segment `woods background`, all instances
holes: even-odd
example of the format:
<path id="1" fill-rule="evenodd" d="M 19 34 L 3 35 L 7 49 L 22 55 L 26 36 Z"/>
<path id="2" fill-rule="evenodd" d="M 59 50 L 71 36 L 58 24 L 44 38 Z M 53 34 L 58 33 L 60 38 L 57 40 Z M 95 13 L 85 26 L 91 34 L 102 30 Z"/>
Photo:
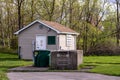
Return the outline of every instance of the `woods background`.
<path id="1" fill-rule="evenodd" d="M 73 29 L 80 33 L 80 34 L 77 39 L 77 48 L 79 49 L 83 49 L 85 55 L 120 55 L 120 42 L 119 44 L 120 38 L 120 11 L 119 13 L 120 7 L 120 1 L 118 0 L 0 0 L 0 49 L 1 51 L 13 49 L 13 50 L 17 49 L 17 36 L 14 35 L 14 32 L 22 28 L 26 25 L 37 19 L 43 20 L 54 21 L 64 25 Z"/>

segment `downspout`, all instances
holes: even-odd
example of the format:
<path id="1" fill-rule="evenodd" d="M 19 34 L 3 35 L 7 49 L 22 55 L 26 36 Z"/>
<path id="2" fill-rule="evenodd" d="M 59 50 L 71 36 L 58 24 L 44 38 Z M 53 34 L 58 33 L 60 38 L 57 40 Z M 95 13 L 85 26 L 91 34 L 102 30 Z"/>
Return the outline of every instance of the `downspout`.
<path id="1" fill-rule="evenodd" d="M 18 49 L 18 58 L 21 59 L 21 53 L 20 55 L 21 51 L 21 46 L 19 46 Z"/>
<path id="2" fill-rule="evenodd" d="M 56 43 L 57 47 L 57 50 L 60 50 L 59 45 L 60 47 L 59 42 L 59 35 L 57 35 L 57 45 Z"/>
<path id="3" fill-rule="evenodd" d="M 32 44 L 32 48 L 33 58 L 33 62 L 35 62 L 35 41 L 33 39 Z"/>

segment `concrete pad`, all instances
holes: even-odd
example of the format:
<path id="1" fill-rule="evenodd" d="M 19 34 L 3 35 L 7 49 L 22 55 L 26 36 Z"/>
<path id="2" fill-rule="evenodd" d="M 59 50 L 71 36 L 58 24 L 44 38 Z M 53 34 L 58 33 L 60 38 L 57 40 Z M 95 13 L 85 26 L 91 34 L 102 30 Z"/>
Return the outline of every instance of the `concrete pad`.
<path id="1" fill-rule="evenodd" d="M 77 72 L 11 72 L 7 73 L 9 80 L 120 80 L 120 77 L 112 76 L 97 74 L 93 73 L 89 73 Z"/>
<path id="2" fill-rule="evenodd" d="M 28 66 L 24 66 L 22 67 L 18 67 L 9 69 L 8 71 L 11 72 L 41 72 L 48 71 L 49 68 L 47 67 L 40 67 Z"/>

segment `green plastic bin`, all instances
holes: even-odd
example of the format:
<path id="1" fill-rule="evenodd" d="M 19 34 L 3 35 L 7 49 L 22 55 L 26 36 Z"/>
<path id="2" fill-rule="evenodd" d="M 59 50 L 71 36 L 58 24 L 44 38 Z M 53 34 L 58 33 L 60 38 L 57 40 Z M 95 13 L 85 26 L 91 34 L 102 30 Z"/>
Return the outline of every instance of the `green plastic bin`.
<path id="1" fill-rule="evenodd" d="M 50 52 L 51 51 L 45 50 L 39 50 L 37 55 L 35 57 L 34 65 L 37 67 L 48 67 L 49 65 Z"/>

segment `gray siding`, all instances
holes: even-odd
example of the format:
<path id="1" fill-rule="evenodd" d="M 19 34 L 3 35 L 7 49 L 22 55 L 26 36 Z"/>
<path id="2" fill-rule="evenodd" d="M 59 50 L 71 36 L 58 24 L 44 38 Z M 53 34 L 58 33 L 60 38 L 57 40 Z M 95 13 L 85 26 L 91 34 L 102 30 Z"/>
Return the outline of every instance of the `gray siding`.
<path id="1" fill-rule="evenodd" d="M 21 54 L 20 52 L 22 59 L 32 59 L 32 52 L 33 48 L 32 43 L 34 41 L 36 41 L 36 36 L 39 35 L 43 35 L 47 37 L 48 36 L 56 36 L 56 45 L 48 45 L 45 47 L 49 50 L 57 50 L 58 46 L 58 44 L 57 46 L 58 42 L 57 33 L 56 32 L 52 30 L 48 32 L 48 28 L 44 26 L 43 29 L 41 29 L 38 27 L 40 23 L 36 23 L 34 24 L 30 27 L 27 29 L 26 29 L 19 34 L 18 43 L 19 46 L 21 46 Z"/>

